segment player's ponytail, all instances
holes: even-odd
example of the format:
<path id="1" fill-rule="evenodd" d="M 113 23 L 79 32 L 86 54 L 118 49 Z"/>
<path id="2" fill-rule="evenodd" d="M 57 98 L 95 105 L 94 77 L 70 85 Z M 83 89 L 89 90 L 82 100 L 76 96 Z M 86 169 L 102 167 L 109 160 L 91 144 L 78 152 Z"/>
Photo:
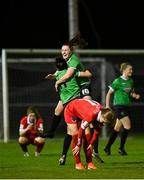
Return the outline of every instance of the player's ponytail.
<path id="1" fill-rule="evenodd" d="M 62 44 L 65 45 L 69 46 L 70 50 L 73 51 L 74 50 L 74 46 L 80 48 L 81 49 L 88 45 L 89 44 L 85 41 L 84 37 L 83 39 L 80 33 L 80 32 L 78 32 L 71 40 L 66 43 Z"/>
<path id="2" fill-rule="evenodd" d="M 84 38 L 83 39 L 79 31 L 74 37 L 75 38 L 72 38 L 69 42 L 70 45 L 73 46 L 78 46 L 78 48 L 82 48 L 81 49 L 88 45 L 88 43 L 86 42 Z"/>

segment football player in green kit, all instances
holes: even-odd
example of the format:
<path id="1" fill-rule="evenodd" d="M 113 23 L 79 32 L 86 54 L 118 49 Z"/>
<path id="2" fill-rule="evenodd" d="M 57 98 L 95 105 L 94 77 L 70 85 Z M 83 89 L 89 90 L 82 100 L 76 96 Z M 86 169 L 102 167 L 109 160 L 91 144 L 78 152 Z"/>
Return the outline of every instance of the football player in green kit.
<path id="1" fill-rule="evenodd" d="M 75 78 L 80 77 L 89 77 L 89 78 L 93 75 L 89 72 L 91 71 L 85 70 L 87 71 L 76 71 L 72 77 L 66 82 L 61 84 L 58 89 L 60 97 L 61 103 L 62 101 L 63 106 L 69 102 L 70 101 L 76 98 L 80 98 L 80 88 L 77 83 L 77 79 Z M 66 74 L 68 66 L 67 65 L 66 61 L 62 58 L 56 58 L 56 63 L 57 71 L 52 75 L 50 76 L 56 79 L 57 80 L 58 80 Z M 49 76 L 45 77 L 48 79 L 48 77 L 51 77 Z"/>
<path id="2" fill-rule="evenodd" d="M 58 86 L 60 86 L 60 84 L 65 83 L 68 79 L 72 77 L 76 70 L 77 71 L 84 71 L 84 67 L 80 61 L 80 60 L 76 54 L 75 54 L 73 50 L 73 46 L 72 46 L 67 43 L 63 45 L 61 49 L 61 54 L 63 58 L 64 59 L 66 60 L 68 67 L 68 68 L 65 75 L 63 77 L 56 81 L 55 85 L 57 92 L 58 90 Z M 63 111 L 63 105 L 61 101 L 59 101 L 55 109 L 54 115 L 52 121 L 52 123 L 48 131 L 48 136 L 46 137 L 53 138 L 54 136 L 55 131 L 59 124 L 61 119 L 61 115 Z M 81 80 L 82 82 L 81 86 L 80 83 L 78 85 L 80 86 L 81 90 L 81 98 L 91 99 L 90 92 L 90 78 L 82 77 L 77 77 L 77 79 L 78 83 L 80 78 L 80 82 Z M 51 75 L 50 73 L 47 77 L 49 76 L 49 79 Z M 74 61 L 74 66 L 73 64 Z M 83 82 L 86 81 L 85 83 Z M 69 66 L 70 64 L 70 68 Z"/>
<path id="3" fill-rule="evenodd" d="M 112 96 L 113 94 L 113 108 L 115 112 L 117 119 L 117 120 L 112 133 L 107 144 L 104 149 L 104 150 L 108 156 L 109 155 L 111 154 L 111 147 L 115 140 L 118 134 L 123 127 L 123 130 L 121 136 L 120 146 L 118 151 L 120 155 L 127 155 L 127 153 L 125 150 L 125 143 L 129 132 L 131 128 L 131 123 L 129 115 L 130 111 L 130 107 L 132 99 L 132 98 L 139 99 L 140 97 L 140 95 L 135 93 L 134 88 L 134 83 L 132 78 L 131 78 L 133 71 L 132 65 L 128 63 L 122 63 L 120 67 L 120 71 L 122 75 L 114 80 L 110 86 L 109 85 L 109 90 L 106 96 L 106 107 L 109 108 L 110 108 L 110 104 Z"/>
<path id="4" fill-rule="evenodd" d="M 67 43 L 62 46 L 61 53 L 64 59 L 66 60 L 68 67 L 67 71 L 64 76 L 60 78 L 60 79 L 56 81 L 55 86 L 55 87 L 57 91 L 57 87 L 61 84 L 65 82 L 70 78 L 72 77 L 76 70 L 77 71 L 85 71 L 85 69 L 78 56 L 74 53 L 73 48 L 74 47 L 69 45 L 71 44 Z M 81 96 L 86 98 L 87 99 L 91 99 L 90 92 L 90 79 L 87 77 L 83 77 L 79 78 L 78 76 L 77 81 L 77 83 L 79 86 L 81 90 Z"/>

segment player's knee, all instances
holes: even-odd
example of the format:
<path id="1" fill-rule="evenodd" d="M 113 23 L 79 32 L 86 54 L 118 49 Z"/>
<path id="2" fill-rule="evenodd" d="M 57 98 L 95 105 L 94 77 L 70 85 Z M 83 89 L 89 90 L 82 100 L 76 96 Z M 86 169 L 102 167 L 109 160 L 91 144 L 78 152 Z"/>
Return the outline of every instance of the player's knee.
<path id="1" fill-rule="evenodd" d="M 25 137 L 19 137 L 19 143 L 22 144 L 26 144 L 28 141 L 29 140 Z"/>
<path id="2" fill-rule="evenodd" d="M 68 129 L 67 132 L 67 134 L 72 136 L 78 134 L 78 131 L 74 129 L 72 130 L 73 129 Z"/>
<path id="3" fill-rule="evenodd" d="M 114 129 L 116 132 L 120 132 L 121 128 L 119 127 L 114 127 Z"/>
<path id="4" fill-rule="evenodd" d="M 130 131 L 131 127 L 130 126 L 127 126 L 123 128 L 126 129 L 128 131 Z"/>
<path id="5" fill-rule="evenodd" d="M 88 126 L 85 130 L 85 134 L 88 135 L 86 134 L 90 134 L 90 128 Z"/>
<path id="6" fill-rule="evenodd" d="M 72 136 L 74 134 L 69 130 L 67 130 L 67 134 Z"/>
<path id="7" fill-rule="evenodd" d="M 62 114 L 64 108 L 62 104 L 58 104 L 56 108 L 55 109 L 55 115 L 59 116 L 60 115 Z"/>
<path id="8" fill-rule="evenodd" d="M 55 111 L 55 115 L 59 116 L 60 115 L 61 115 L 63 111 L 64 110 L 60 108 L 56 108 Z"/>
<path id="9" fill-rule="evenodd" d="M 76 124 L 67 124 L 67 134 L 72 135 L 72 136 L 76 134 L 78 134 L 78 129 Z"/>
<path id="10" fill-rule="evenodd" d="M 71 132 L 72 137 L 73 136 L 78 135 L 78 131 L 74 130 Z"/>
<path id="11" fill-rule="evenodd" d="M 45 143 L 45 139 L 41 137 L 36 137 L 35 140 L 35 142 L 42 144 L 44 144 Z"/>
<path id="12" fill-rule="evenodd" d="M 92 99 L 90 95 L 87 95 L 82 98 L 84 99 L 89 100 L 93 100 Z"/>

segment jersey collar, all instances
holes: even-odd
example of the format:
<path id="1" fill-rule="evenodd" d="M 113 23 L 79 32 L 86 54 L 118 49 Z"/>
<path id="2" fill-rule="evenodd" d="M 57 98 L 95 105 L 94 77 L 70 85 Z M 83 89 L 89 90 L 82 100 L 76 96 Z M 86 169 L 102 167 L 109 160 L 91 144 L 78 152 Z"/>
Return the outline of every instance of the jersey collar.
<path id="1" fill-rule="evenodd" d="M 128 80 L 128 78 L 127 78 L 122 75 L 123 76 L 119 76 L 124 80 Z"/>

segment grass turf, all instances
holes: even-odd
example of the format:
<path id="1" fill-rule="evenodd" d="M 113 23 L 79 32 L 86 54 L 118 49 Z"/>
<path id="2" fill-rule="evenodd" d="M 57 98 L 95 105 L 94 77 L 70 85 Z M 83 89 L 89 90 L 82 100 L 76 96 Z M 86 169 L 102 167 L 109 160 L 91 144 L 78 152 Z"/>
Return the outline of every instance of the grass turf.
<path id="1" fill-rule="evenodd" d="M 63 139 L 53 139 L 51 140 L 47 139 L 45 146 L 39 157 L 34 157 L 34 146 L 30 145 L 29 148 L 30 157 L 24 157 L 22 152 L 17 141 L 12 141 L 6 144 L 0 142 L 0 178 L 3 179 L 136 179 L 144 179 L 144 145 L 143 141 L 144 139 L 144 135 L 140 135 L 138 136 L 134 135 L 134 136 L 129 137 L 126 145 L 126 149 L 128 153 L 128 156 L 121 156 L 118 154 L 119 138 L 116 141 L 112 147 L 112 155 L 108 156 L 104 153 L 103 149 L 106 143 L 106 140 L 100 139 L 99 148 L 100 155 L 104 159 L 105 163 L 103 164 L 98 163 L 94 158 L 93 161 L 97 166 L 97 170 L 93 171 L 94 170 L 86 170 L 80 171 L 74 169 L 74 162 L 71 150 L 69 150 L 66 165 L 62 166 L 58 166 L 58 160 L 62 151 Z M 85 163 L 85 158 L 82 150 L 81 154 L 82 156 L 82 162 Z"/>

